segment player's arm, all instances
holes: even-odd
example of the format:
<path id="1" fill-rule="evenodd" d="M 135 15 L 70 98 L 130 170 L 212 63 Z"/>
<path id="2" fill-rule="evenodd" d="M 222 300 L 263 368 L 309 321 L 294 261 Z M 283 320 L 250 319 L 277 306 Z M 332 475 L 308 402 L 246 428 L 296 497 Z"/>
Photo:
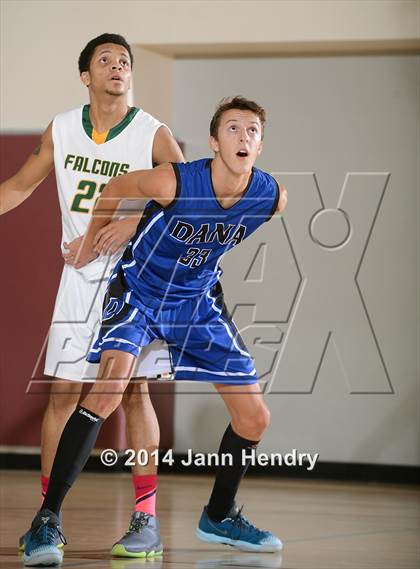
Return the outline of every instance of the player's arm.
<path id="1" fill-rule="evenodd" d="M 111 179 L 102 192 L 94 208 L 88 229 L 84 237 L 82 246 L 74 257 L 68 259 L 67 263 L 72 265 L 76 268 L 81 268 L 99 255 L 95 249 L 101 235 L 101 231 L 111 220 L 122 200 L 133 199 L 138 200 L 142 198 L 148 200 L 152 199 L 165 208 L 175 200 L 177 183 L 175 174 L 171 164 L 165 164 L 150 170 L 142 170 L 133 172 Z"/>
<path id="2" fill-rule="evenodd" d="M 166 126 L 162 125 L 157 131 L 154 138 L 152 156 L 153 163 L 158 165 L 170 162 L 185 162 L 185 159 L 181 150 L 177 142 Z"/>
<path id="3" fill-rule="evenodd" d="M 24 200 L 28 198 L 47 176 L 52 169 L 54 164 L 54 156 L 52 134 L 52 123 L 51 122 L 42 136 L 39 144 L 20 169 L 15 175 L 0 184 L 0 214 L 5 213 L 21 204 Z"/>
<path id="4" fill-rule="evenodd" d="M 103 228 L 95 247 L 97 252 L 104 255 L 113 254 L 129 241 L 130 238 L 134 235 L 141 217 L 141 213 L 135 215 L 131 214 L 121 219 L 113 221 Z M 157 131 L 154 137 L 152 155 L 152 159 L 154 164 L 158 165 L 170 162 L 186 162 L 178 144 L 166 126 L 162 125 Z"/>
<path id="5" fill-rule="evenodd" d="M 286 208 L 287 202 L 287 192 L 286 188 L 282 185 L 280 183 L 279 187 L 280 195 L 275 213 L 275 214 L 279 214 L 283 213 L 284 209 Z"/>

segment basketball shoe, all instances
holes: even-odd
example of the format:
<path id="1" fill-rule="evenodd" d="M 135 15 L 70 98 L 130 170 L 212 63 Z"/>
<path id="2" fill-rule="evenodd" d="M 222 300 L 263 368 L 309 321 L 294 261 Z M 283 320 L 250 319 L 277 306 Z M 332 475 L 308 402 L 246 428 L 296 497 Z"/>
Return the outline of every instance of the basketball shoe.
<path id="1" fill-rule="evenodd" d="M 26 533 L 19 538 L 19 551 L 22 552 L 26 549 L 25 548 L 26 543 L 29 538 L 31 533 L 31 529 L 29 529 Z M 63 548 L 64 544 L 59 535 L 57 534 L 56 538 L 56 542 L 55 545 L 59 548 Z M 61 512 L 59 517 L 60 525 L 61 527 Z"/>
<path id="2" fill-rule="evenodd" d="M 137 558 L 120 558 L 114 557 L 109 560 L 109 569 L 162 569 L 163 565 L 163 560 L 162 556 L 157 556 L 153 557 L 149 557 Z"/>
<path id="3" fill-rule="evenodd" d="M 242 514 L 242 507 L 240 510 L 235 504 L 222 521 L 216 522 L 210 519 L 207 512 L 207 507 L 204 507 L 196 532 L 196 536 L 205 542 L 224 544 L 230 545 L 244 551 L 265 552 L 276 552 L 282 550 L 282 544 L 281 540 L 268 531 L 264 531 L 257 528 L 246 519 Z"/>
<path id="4" fill-rule="evenodd" d="M 163 551 L 160 535 L 160 528 L 158 519 L 154 516 L 140 511 L 136 511 L 132 515 L 128 530 L 122 538 L 112 546 L 111 554 L 118 557 L 150 557 L 162 555 Z"/>
<path id="5" fill-rule="evenodd" d="M 61 563 L 63 558 L 63 553 L 56 545 L 58 537 L 63 544 L 67 544 L 65 538 L 61 531 L 59 516 L 47 509 L 43 509 L 37 514 L 32 523 L 29 535 L 25 541 L 25 547 L 23 557 L 24 565 L 29 566 L 39 565 L 48 566 L 57 565 Z"/>

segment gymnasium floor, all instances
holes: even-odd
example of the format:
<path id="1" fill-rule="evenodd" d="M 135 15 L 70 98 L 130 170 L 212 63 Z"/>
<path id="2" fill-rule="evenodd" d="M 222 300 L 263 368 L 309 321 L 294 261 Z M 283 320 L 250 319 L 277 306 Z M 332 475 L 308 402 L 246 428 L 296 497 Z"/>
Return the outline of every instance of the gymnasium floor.
<path id="1" fill-rule="evenodd" d="M 194 530 L 202 507 L 209 495 L 211 479 L 203 476 L 165 475 L 160 476 L 158 506 L 165 552 L 162 560 L 110 559 L 109 552 L 112 543 L 124 533 L 131 513 L 132 489 L 129 474 L 87 474 L 82 475 L 66 500 L 63 515 L 63 526 L 68 543 L 62 568 L 110 569 L 169 568 L 183 569 L 224 567 L 302 569 L 418 569 L 420 565 L 419 541 L 420 531 L 420 490 L 412 486 L 318 482 L 248 478 L 241 487 L 238 504 L 245 503 L 244 513 L 258 526 L 271 530 L 282 538 L 284 545 L 283 555 L 239 553 L 227 547 L 212 546 L 195 539 Z M 26 529 L 38 505 L 38 472 L 1 471 L 1 532 L 0 567 L 11 569 L 23 566 L 17 554 L 17 539 Z"/>

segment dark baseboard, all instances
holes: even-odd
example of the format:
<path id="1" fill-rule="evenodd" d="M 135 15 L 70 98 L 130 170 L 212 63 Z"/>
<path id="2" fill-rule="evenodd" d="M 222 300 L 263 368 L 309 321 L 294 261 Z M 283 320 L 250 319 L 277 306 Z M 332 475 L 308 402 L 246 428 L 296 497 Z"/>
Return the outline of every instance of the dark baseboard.
<path id="1" fill-rule="evenodd" d="M 247 476 L 256 477 L 285 478 L 297 479 L 372 482 L 408 484 L 420 484 L 420 467 L 394 465 L 328 462 L 318 462 L 313 470 L 309 471 L 303 466 L 250 466 Z M 40 455 L 34 454 L 0 453 L 0 468 L 4 470 L 40 470 Z M 215 466 L 186 466 L 182 463 L 187 459 L 187 455 L 173 453 L 174 464 L 170 465 L 160 462 L 159 473 L 174 474 L 184 474 L 205 475 L 214 474 Z M 99 456 L 91 456 L 84 471 L 93 472 L 129 472 L 130 468 L 124 465 L 126 457 L 120 456 L 116 464 L 111 467 L 105 467 L 101 462 Z"/>

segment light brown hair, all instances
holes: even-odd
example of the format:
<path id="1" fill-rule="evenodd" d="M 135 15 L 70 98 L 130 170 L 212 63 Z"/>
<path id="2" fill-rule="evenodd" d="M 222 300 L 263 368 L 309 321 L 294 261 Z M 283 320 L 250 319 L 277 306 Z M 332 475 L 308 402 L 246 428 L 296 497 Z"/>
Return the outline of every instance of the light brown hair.
<path id="1" fill-rule="evenodd" d="M 259 117 L 262 129 L 262 138 L 264 134 L 264 128 L 266 120 L 266 114 L 264 109 L 254 101 L 246 99 L 245 97 L 239 96 L 234 96 L 236 97 L 223 98 L 219 103 L 210 124 L 210 135 L 217 140 L 217 135 L 222 115 L 228 110 L 235 109 L 251 111 Z"/>

